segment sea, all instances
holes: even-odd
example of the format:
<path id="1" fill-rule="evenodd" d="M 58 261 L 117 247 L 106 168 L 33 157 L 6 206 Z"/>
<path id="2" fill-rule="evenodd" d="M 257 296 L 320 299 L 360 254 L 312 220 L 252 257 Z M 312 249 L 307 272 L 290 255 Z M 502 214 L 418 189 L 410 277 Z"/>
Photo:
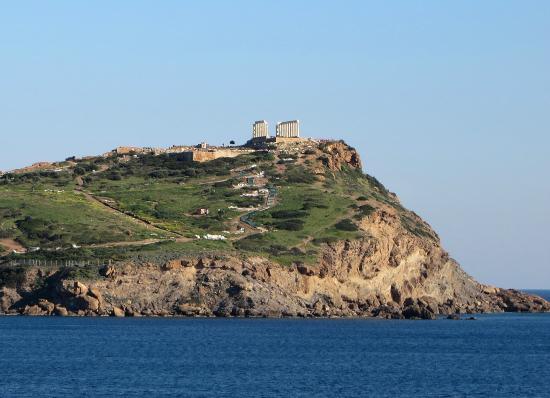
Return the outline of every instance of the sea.
<path id="1" fill-rule="evenodd" d="M 355 319 L 228 319 L 146 318 L 81 318 L 0 316 L 0 397 L 334 397 L 550 397 L 550 314 L 508 314 L 475 315 L 475 320 L 454 320 L 440 319 L 432 321 Z M 550 300 L 550 291 L 536 291 L 540 294 Z"/>

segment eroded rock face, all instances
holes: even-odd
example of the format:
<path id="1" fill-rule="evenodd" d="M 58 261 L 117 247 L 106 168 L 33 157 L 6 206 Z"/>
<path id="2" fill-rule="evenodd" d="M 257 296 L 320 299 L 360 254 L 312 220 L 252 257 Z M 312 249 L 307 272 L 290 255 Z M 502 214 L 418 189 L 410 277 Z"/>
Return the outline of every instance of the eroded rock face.
<path id="1" fill-rule="evenodd" d="M 36 267 L 28 268 L 27 282 L 15 288 L 0 287 L 0 312 L 31 315 L 178 316 L 255 316 L 330 317 L 335 316 L 428 319 L 449 314 L 512 311 L 550 311 L 550 304 L 541 298 L 516 291 L 481 285 L 463 271 L 441 246 L 437 234 L 414 213 L 407 213 L 407 224 L 394 206 L 379 206 L 361 219 L 358 224 L 367 237 L 359 240 L 330 243 L 324 246 L 316 264 L 298 264 L 283 266 L 261 257 L 242 257 L 237 255 L 183 257 L 160 263 L 127 263 L 107 266 L 101 269 L 99 279 L 92 281 L 65 279 L 61 271 L 43 271 Z M 353 165 L 353 154 L 338 154 L 339 149 L 336 143 L 324 149 L 335 152 L 332 157 Z M 32 284 L 37 280 L 43 281 L 36 287 Z"/>
<path id="2" fill-rule="evenodd" d="M 350 147 L 342 141 L 333 141 L 322 146 L 323 155 L 321 159 L 325 166 L 332 171 L 338 171 L 342 170 L 343 166 L 346 166 L 353 169 L 361 169 L 362 167 L 360 157 L 356 150 Z"/>
<path id="3" fill-rule="evenodd" d="M 189 265 L 168 269 L 162 264 L 137 265 L 130 263 L 117 266 L 115 278 L 103 278 L 94 282 L 93 287 L 79 280 L 78 294 L 74 289 L 66 290 L 63 286 L 74 286 L 74 281 L 61 281 L 48 297 L 39 297 L 18 309 L 19 313 L 27 315 L 108 315 L 120 317 L 127 316 L 235 316 L 304 317 L 361 316 L 400 319 L 432 319 L 439 315 L 460 313 L 514 311 L 550 311 L 550 304 L 541 298 L 519 292 L 480 285 L 467 275 L 435 243 L 428 245 L 407 241 L 410 237 L 404 236 L 391 243 L 372 239 L 349 242 L 339 242 L 326 247 L 318 266 L 297 265 L 286 267 L 275 264 L 263 258 L 186 258 L 179 260 Z M 17 294 L 9 291 L 11 299 L 2 308 L 3 314 L 17 307 Z"/>
<path id="4" fill-rule="evenodd" d="M 22 298 L 18 293 L 15 288 L 2 287 L 0 290 L 0 313 L 8 314 L 11 313 L 15 313 L 14 305 L 19 302 Z"/>

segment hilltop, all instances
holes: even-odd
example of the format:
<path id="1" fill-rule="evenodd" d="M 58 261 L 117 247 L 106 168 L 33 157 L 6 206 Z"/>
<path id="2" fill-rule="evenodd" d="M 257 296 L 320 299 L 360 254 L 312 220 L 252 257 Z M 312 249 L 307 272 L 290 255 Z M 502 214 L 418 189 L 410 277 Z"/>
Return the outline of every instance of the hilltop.
<path id="1" fill-rule="evenodd" d="M 105 314 L 124 315 L 351 316 L 431 318 L 438 314 L 496 311 L 548 311 L 550 305 L 542 299 L 514 291 L 479 284 L 466 274 L 441 246 L 438 235 L 419 216 L 403 207 L 395 194 L 387 190 L 376 178 L 364 173 L 358 152 L 342 141 L 288 140 L 281 142 L 250 143 L 242 147 L 175 147 L 164 149 L 122 147 L 102 155 L 35 165 L 0 176 L 0 283 L 0 313 L 79 315 Z"/>

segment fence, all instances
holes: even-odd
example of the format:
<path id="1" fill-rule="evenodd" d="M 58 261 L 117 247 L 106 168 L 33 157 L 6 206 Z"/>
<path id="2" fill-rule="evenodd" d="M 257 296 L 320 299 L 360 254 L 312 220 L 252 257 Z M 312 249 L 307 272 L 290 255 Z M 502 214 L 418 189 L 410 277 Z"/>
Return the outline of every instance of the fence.
<path id="1" fill-rule="evenodd" d="M 90 259 L 70 260 L 58 260 L 36 259 L 15 259 L 0 263 L 0 265 L 5 266 L 30 266 L 53 267 L 77 267 L 96 266 L 98 267 L 106 265 L 111 265 L 111 260 Z"/>

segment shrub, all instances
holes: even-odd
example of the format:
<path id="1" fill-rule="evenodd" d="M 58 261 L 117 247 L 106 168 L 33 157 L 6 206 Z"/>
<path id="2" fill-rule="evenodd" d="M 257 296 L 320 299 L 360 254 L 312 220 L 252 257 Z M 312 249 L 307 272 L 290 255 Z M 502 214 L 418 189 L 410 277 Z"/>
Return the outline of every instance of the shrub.
<path id="1" fill-rule="evenodd" d="M 312 241 L 314 245 L 319 245 L 327 243 L 332 243 L 338 241 L 338 238 L 330 236 L 328 237 L 317 238 Z"/>
<path id="2" fill-rule="evenodd" d="M 299 167 L 295 167 L 288 169 L 285 175 L 286 181 L 289 183 L 295 183 L 293 184 L 302 183 L 309 184 L 313 183 L 317 181 L 317 177 L 304 167 L 300 166 Z"/>
<path id="3" fill-rule="evenodd" d="M 325 204 L 323 204 L 313 200 L 306 200 L 303 205 L 302 208 L 304 210 L 308 210 L 314 208 L 326 209 L 329 207 Z"/>
<path id="4" fill-rule="evenodd" d="M 45 240 L 50 241 L 54 241 L 61 240 L 62 236 L 55 231 L 53 224 L 47 221 L 37 218 L 28 216 L 21 220 L 16 221 L 16 224 L 20 231 L 24 233 L 28 238 L 33 239 Z"/>
<path id="5" fill-rule="evenodd" d="M 84 175 L 86 171 L 83 167 L 78 166 L 74 168 L 73 173 L 76 175 L 80 175 L 78 176 Z"/>
<path id="6" fill-rule="evenodd" d="M 309 214 L 305 211 L 301 210 L 277 210 L 279 211 L 275 211 L 271 212 L 271 217 L 276 218 L 299 218 L 307 216 Z"/>
<path id="7" fill-rule="evenodd" d="M 301 256 L 307 254 L 304 251 L 297 247 L 294 247 L 289 250 L 290 254 L 297 256 Z"/>
<path id="8" fill-rule="evenodd" d="M 60 271 L 61 275 L 65 278 L 70 279 L 89 280 L 100 279 L 99 268 L 96 266 L 86 266 L 84 267 L 63 267 Z"/>
<path id="9" fill-rule="evenodd" d="M 4 286 L 14 288 L 24 283 L 26 278 L 25 267 L 6 268 L 2 267 L 0 270 L 0 286 Z"/>
<path id="10" fill-rule="evenodd" d="M 302 230 L 305 222 L 299 219 L 289 219 L 287 220 L 280 221 L 273 223 L 273 224 L 276 228 L 286 230 L 293 231 L 297 231 Z"/>
<path id="11" fill-rule="evenodd" d="M 274 244 L 269 247 L 268 252 L 273 255 L 278 255 L 283 254 L 287 252 L 287 248 L 285 246 L 277 244 Z"/>
<path id="12" fill-rule="evenodd" d="M 230 199 L 231 202 L 235 205 L 241 207 L 254 207 L 259 205 L 263 202 L 263 198 L 259 197 L 235 197 Z"/>
<path id="13" fill-rule="evenodd" d="M 168 172 L 164 170 L 155 170 L 149 173 L 149 175 L 150 177 L 155 178 L 164 178 L 168 176 Z"/>
<path id="14" fill-rule="evenodd" d="M 251 251 L 255 252 L 260 251 L 265 248 L 266 243 L 264 239 L 264 235 L 260 233 L 257 233 L 244 238 L 239 240 L 234 243 L 234 246 L 239 250 L 247 251 Z"/>
<path id="15" fill-rule="evenodd" d="M 117 181 L 122 179 L 121 175 L 117 172 L 110 172 L 107 176 L 108 179 L 112 180 Z"/>
<path id="16" fill-rule="evenodd" d="M 358 229 L 357 225 L 354 224 L 352 220 L 348 219 L 344 219 L 335 224 L 335 228 L 339 230 L 346 231 L 357 231 Z"/>
<path id="17" fill-rule="evenodd" d="M 367 174 L 364 175 L 364 176 L 374 188 L 378 190 L 384 195 L 388 195 L 389 192 L 388 191 L 383 184 L 379 182 L 376 178 Z"/>
<path id="18" fill-rule="evenodd" d="M 362 215 L 367 216 L 371 214 L 375 209 L 375 208 L 367 204 L 366 204 L 359 207 L 359 210 Z"/>

